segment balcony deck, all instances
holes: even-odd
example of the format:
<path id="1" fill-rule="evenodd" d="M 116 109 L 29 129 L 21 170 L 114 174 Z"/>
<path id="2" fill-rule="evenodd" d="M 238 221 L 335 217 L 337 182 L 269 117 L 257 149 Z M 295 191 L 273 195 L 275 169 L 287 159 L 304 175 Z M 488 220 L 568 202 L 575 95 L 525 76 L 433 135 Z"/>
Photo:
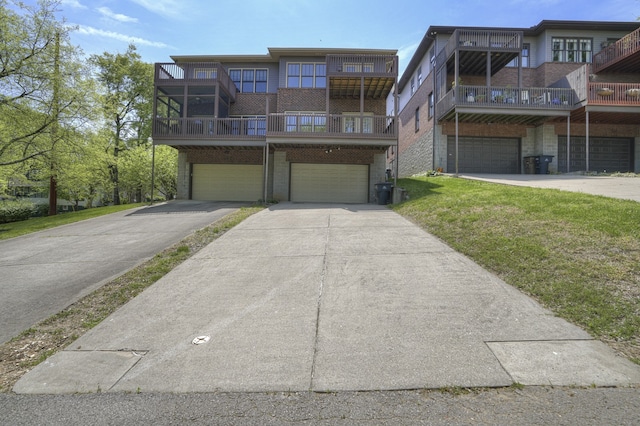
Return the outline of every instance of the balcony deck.
<path id="1" fill-rule="evenodd" d="M 637 72 L 640 68 L 640 28 L 639 28 L 593 56 L 593 72 L 597 74 L 604 71 L 609 72 L 616 72 L 620 73 L 629 72 Z"/>
<path id="2" fill-rule="evenodd" d="M 329 95 L 333 98 L 360 98 L 362 92 L 367 99 L 386 99 L 393 87 L 398 75 L 398 56 L 376 55 L 345 55 L 331 54 L 326 57 L 327 65 L 327 75 L 329 83 Z"/>
<path id="3" fill-rule="evenodd" d="M 478 30 L 467 30 L 457 29 L 452 35 L 445 46 L 437 56 L 436 63 L 440 64 L 447 63 L 447 73 L 453 74 L 454 70 L 453 54 L 457 50 L 459 54 L 460 74 L 471 75 L 483 75 L 486 71 L 488 53 L 491 58 L 491 74 L 494 74 L 505 66 L 521 53 L 523 44 L 523 31 L 500 31 Z"/>
<path id="4" fill-rule="evenodd" d="M 640 83 L 598 83 L 590 82 L 588 89 L 588 105 L 595 105 L 624 106 L 626 105 L 635 106 L 640 106 Z"/>
<path id="5" fill-rule="evenodd" d="M 465 121 L 472 122 L 506 122 L 524 124 L 535 123 L 543 117 L 566 115 L 574 108 L 577 101 L 576 95 L 572 89 L 540 87 L 514 88 L 508 87 L 463 86 L 459 86 L 448 92 L 442 100 L 438 102 L 436 110 L 439 120 L 451 120 L 457 111 L 465 114 Z"/>
<path id="6" fill-rule="evenodd" d="M 235 101 L 236 88 L 223 66 L 219 63 L 197 63 L 156 63 L 155 68 L 154 83 L 156 87 L 188 84 L 193 85 L 201 84 L 206 85 L 214 83 L 218 83 L 222 89 L 230 96 L 231 101 Z"/>
<path id="7" fill-rule="evenodd" d="M 157 141 L 176 140 L 191 140 L 227 142 L 231 141 L 252 143 L 266 141 L 267 137 L 288 138 L 307 138 L 314 139 L 325 138 L 355 140 L 395 140 L 397 136 L 397 128 L 393 116 L 372 116 L 368 115 L 358 116 L 335 114 L 326 115 L 320 114 L 271 114 L 265 118 L 154 118 L 153 137 Z"/>

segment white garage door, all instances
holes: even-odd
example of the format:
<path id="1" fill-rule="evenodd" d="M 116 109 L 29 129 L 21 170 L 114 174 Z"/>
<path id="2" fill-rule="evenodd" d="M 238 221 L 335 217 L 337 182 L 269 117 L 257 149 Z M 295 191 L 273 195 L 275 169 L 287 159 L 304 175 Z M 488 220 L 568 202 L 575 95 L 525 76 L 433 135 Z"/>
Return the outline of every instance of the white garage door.
<path id="1" fill-rule="evenodd" d="M 262 198 L 263 169 L 262 165 L 205 164 L 193 164 L 192 189 L 192 199 L 197 200 L 232 201 L 256 201 Z"/>
<path id="2" fill-rule="evenodd" d="M 368 203 L 369 165 L 333 164 L 323 164 L 291 163 L 291 201 L 298 202 L 329 202 L 352 203 Z"/>

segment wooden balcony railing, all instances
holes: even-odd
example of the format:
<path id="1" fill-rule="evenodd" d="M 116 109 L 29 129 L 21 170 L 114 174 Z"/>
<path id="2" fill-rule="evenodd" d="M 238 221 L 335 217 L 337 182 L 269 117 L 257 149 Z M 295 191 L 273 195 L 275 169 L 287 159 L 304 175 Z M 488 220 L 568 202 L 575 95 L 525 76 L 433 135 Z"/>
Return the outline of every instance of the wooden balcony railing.
<path id="1" fill-rule="evenodd" d="M 456 106 L 477 107 L 479 113 L 488 108 L 502 108 L 507 109 L 511 108 L 530 109 L 535 110 L 539 109 L 568 110 L 573 109 L 577 99 L 573 90 L 564 88 L 538 88 L 532 87 L 522 88 L 502 87 L 468 86 L 456 86 L 446 94 L 437 106 L 437 112 L 439 119 Z"/>
<path id="2" fill-rule="evenodd" d="M 319 114 L 270 114 L 268 120 L 267 135 L 271 136 L 312 137 L 337 137 L 355 139 L 393 139 L 397 137 L 397 127 L 392 116 L 355 115 L 333 114 L 327 115 Z"/>
<path id="3" fill-rule="evenodd" d="M 631 105 L 640 106 L 640 83 L 601 83 L 589 82 L 588 91 L 588 103 L 594 105 Z"/>
<path id="4" fill-rule="evenodd" d="M 469 30 L 457 29 L 452 35 L 445 46 L 439 53 L 435 62 L 442 65 L 456 49 L 474 50 L 509 51 L 518 52 L 522 51 L 523 35 L 522 31 L 500 31 L 478 30 Z"/>
<path id="5" fill-rule="evenodd" d="M 251 139 L 264 140 L 266 133 L 266 118 L 154 118 L 153 135 L 154 139 L 174 139 L 178 138 L 187 139 L 205 140 L 218 139 L 237 139 L 244 140 Z"/>
<path id="6" fill-rule="evenodd" d="M 156 86 L 173 86 L 181 84 L 204 84 L 219 83 L 222 88 L 235 99 L 236 89 L 235 85 L 228 75 L 223 66 L 219 63 L 195 63 L 155 63 L 155 71 L 154 82 Z"/>
<path id="7" fill-rule="evenodd" d="M 393 117 L 387 116 L 326 114 L 271 114 L 266 118 L 154 118 L 153 137 L 158 140 L 169 139 L 210 140 L 222 139 L 253 140 L 266 140 L 266 136 L 305 137 L 337 137 L 353 139 L 393 139 L 397 137 L 397 129 Z"/>
<path id="8" fill-rule="evenodd" d="M 327 76 L 332 77 L 347 77 L 351 76 L 358 77 L 362 76 L 377 77 L 396 77 L 398 74 L 398 57 L 391 55 L 350 55 L 330 54 L 326 56 L 327 68 Z"/>
<path id="9" fill-rule="evenodd" d="M 610 65 L 636 53 L 640 52 L 640 27 L 638 29 L 610 45 L 598 53 L 593 56 L 593 72 L 598 73 Z"/>

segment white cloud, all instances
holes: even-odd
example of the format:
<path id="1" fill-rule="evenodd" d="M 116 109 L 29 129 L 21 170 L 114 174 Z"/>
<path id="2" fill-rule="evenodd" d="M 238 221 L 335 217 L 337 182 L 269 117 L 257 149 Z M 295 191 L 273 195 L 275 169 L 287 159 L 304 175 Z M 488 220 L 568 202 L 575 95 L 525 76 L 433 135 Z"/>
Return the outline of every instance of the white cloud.
<path id="1" fill-rule="evenodd" d="M 132 17 L 126 15 L 113 12 L 107 7 L 100 7 L 96 9 L 105 17 L 121 22 L 126 23 L 137 23 L 139 19 Z"/>
<path id="2" fill-rule="evenodd" d="M 186 5 L 186 0 L 131 0 L 135 3 L 154 13 L 165 16 L 174 17 L 181 16 L 182 10 Z"/>
<path id="3" fill-rule="evenodd" d="M 87 6 L 82 5 L 78 0 L 61 0 L 61 5 L 66 5 L 76 9 L 87 9 Z"/>
<path id="4" fill-rule="evenodd" d="M 172 47 L 162 42 L 158 42 L 152 41 L 138 37 L 128 35 L 110 31 L 98 29 L 88 26 L 79 26 L 77 32 L 80 34 L 101 37 L 105 37 L 129 43 L 132 43 L 138 46 L 142 45 L 160 48 L 170 48 Z"/>

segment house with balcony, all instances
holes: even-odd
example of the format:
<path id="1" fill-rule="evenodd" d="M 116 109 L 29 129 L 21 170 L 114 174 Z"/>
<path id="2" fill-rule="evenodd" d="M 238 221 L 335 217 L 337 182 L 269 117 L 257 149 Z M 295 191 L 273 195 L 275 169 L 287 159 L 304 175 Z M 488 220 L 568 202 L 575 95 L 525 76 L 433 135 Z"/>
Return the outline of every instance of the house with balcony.
<path id="1" fill-rule="evenodd" d="M 543 21 L 530 28 L 510 28 L 430 26 L 398 82 L 399 144 L 397 152 L 389 151 L 389 164 L 401 177 L 438 169 L 450 173 L 495 173 L 508 174 L 531 173 L 545 169 L 549 172 L 640 172 L 640 22 Z M 539 161 L 549 162 L 541 167 Z"/>
<path id="2" fill-rule="evenodd" d="M 395 50 L 358 49 L 270 48 L 267 55 L 174 56 L 171 63 L 155 63 L 153 143 L 172 146 L 179 151 L 178 199 L 241 201 L 271 200 L 301 202 L 369 203 L 375 199 L 374 184 L 384 179 L 386 168 L 386 152 L 398 143 L 397 116 L 386 112 L 386 100 L 397 86 L 398 60 Z"/>

